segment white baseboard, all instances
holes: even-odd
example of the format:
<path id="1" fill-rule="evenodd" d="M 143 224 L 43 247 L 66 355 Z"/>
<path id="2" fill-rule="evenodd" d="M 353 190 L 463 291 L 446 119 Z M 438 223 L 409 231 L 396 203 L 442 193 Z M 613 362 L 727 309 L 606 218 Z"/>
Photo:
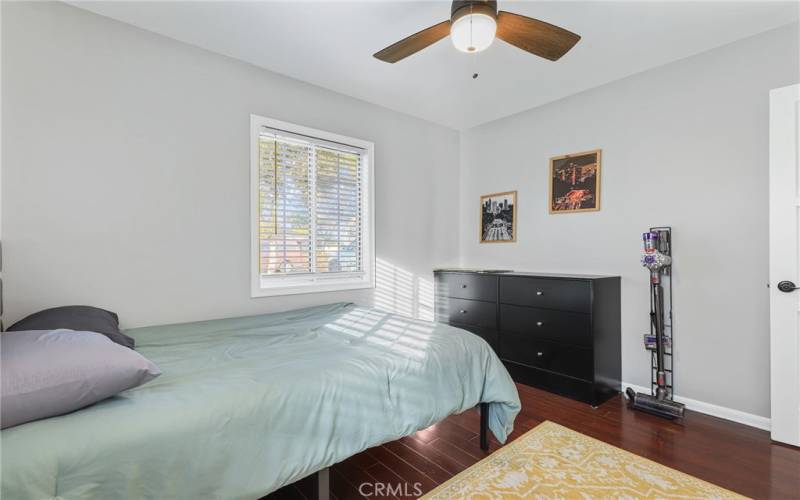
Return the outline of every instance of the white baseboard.
<path id="1" fill-rule="evenodd" d="M 725 419 L 768 431 L 770 430 L 770 419 L 765 417 L 736 410 L 689 398 L 682 397 L 677 395 L 673 398 L 678 402 L 685 404 L 687 409 Z M 626 388 L 630 387 L 636 391 L 648 394 L 652 393 L 650 388 L 622 382 L 622 386 L 624 394 Z"/>

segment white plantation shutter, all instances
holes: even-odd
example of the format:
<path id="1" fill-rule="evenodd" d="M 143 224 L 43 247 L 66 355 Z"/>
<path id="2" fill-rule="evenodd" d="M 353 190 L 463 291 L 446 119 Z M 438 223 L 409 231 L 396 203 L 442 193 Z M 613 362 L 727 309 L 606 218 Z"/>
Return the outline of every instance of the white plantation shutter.
<path id="1" fill-rule="evenodd" d="M 310 273 L 312 268 L 312 250 L 310 196 L 311 181 L 310 173 L 311 149 L 309 145 L 294 141 L 284 140 L 274 134 L 266 132 L 259 136 L 259 201 L 260 215 L 259 230 L 260 252 L 260 270 L 263 275 L 281 274 Z"/>
<path id="2" fill-rule="evenodd" d="M 258 234 L 259 272 L 262 278 L 286 276 L 338 276 L 363 273 L 362 253 L 363 243 L 363 187 L 362 161 L 364 149 L 265 127 L 261 127 L 258 137 Z"/>
<path id="3" fill-rule="evenodd" d="M 352 152 L 320 147 L 316 149 L 316 159 L 315 163 L 316 177 L 315 193 L 316 199 L 316 209 L 315 214 L 316 272 L 323 273 L 348 272 L 359 272 L 361 268 L 361 173 L 360 154 Z"/>

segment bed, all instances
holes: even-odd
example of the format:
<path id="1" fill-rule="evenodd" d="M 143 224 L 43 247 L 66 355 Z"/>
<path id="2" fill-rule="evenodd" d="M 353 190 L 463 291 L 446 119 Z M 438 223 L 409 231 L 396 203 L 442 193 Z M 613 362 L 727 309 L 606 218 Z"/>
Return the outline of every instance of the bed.
<path id="1" fill-rule="evenodd" d="M 414 320 L 373 309 L 342 303 L 274 314 L 133 329 L 126 332 L 137 340 L 137 350 L 159 366 L 164 374 L 152 382 L 73 413 L 2 430 L 2 497 L 6 499 L 213 498 L 257 498 L 369 448 L 401 437 L 486 402 L 489 429 L 503 443 L 520 408 L 517 390 L 501 362 L 482 338 L 451 326 Z"/>

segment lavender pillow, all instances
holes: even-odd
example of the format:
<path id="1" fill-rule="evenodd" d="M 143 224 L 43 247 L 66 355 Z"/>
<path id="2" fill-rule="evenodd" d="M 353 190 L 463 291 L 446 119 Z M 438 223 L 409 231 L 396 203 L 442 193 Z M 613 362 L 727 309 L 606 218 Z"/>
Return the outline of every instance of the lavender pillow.
<path id="1" fill-rule="evenodd" d="M 36 420 L 67 413 L 84 407 L 150 381 L 160 375 L 158 367 L 135 351 L 115 343 L 101 333 L 60 329 L 4 332 L 0 336 L 0 427 L 5 428 Z"/>

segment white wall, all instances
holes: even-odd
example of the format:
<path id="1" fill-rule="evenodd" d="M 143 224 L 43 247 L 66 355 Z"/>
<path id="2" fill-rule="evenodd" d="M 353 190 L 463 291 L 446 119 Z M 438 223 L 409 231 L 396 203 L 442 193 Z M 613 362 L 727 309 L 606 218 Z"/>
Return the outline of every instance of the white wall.
<path id="1" fill-rule="evenodd" d="M 646 386 L 649 357 L 640 346 L 640 335 L 648 329 L 647 274 L 639 265 L 640 233 L 652 225 L 669 224 L 675 228 L 677 390 L 681 396 L 768 416 L 767 187 L 767 90 L 798 81 L 798 26 L 783 28 L 467 131 L 456 132 L 235 61 L 61 4 L 2 2 L 2 212 L 6 324 L 40 308 L 69 303 L 93 304 L 120 312 L 124 327 L 264 312 L 349 299 L 423 317 L 430 316 L 432 267 L 455 264 L 532 270 L 620 274 L 623 278 L 623 379 Z M 251 112 L 369 140 L 376 144 L 378 290 L 256 299 L 249 298 L 248 123 Z M 597 213 L 549 216 L 546 202 L 548 157 L 595 148 L 603 148 L 603 208 Z M 480 194 L 518 189 L 518 244 L 481 246 L 477 242 L 477 205 Z M 451 223 L 456 209 L 460 211 L 460 224 Z"/>
<path id="2" fill-rule="evenodd" d="M 455 131 L 309 85 L 62 4 L 2 2 L 3 193 L 2 200 L 6 325 L 40 308 L 73 303 L 92 304 L 119 312 L 124 327 L 257 313 L 349 299 L 369 305 L 374 299 L 384 306 L 423 317 L 430 315 L 432 267 L 457 259 L 457 227 L 444 216 L 457 205 L 458 135 Z M 249 297 L 249 115 L 253 113 L 373 141 L 376 146 L 376 228 L 379 289 L 363 291 L 253 299 Z"/>
<path id="3" fill-rule="evenodd" d="M 641 234 L 653 225 L 670 225 L 674 228 L 676 392 L 683 396 L 759 415 L 769 415 L 768 246 L 768 90 L 798 82 L 798 27 L 794 24 L 601 87 L 554 103 L 465 131 L 461 137 L 461 264 L 543 271 L 622 275 L 623 381 L 649 386 L 649 356 L 641 346 L 641 335 L 648 331 L 648 273 L 640 266 Z M 602 211 L 592 213 L 548 215 L 547 198 L 548 158 L 602 147 Z M 518 189 L 518 244 L 481 246 L 476 240 L 479 195 Z"/>

